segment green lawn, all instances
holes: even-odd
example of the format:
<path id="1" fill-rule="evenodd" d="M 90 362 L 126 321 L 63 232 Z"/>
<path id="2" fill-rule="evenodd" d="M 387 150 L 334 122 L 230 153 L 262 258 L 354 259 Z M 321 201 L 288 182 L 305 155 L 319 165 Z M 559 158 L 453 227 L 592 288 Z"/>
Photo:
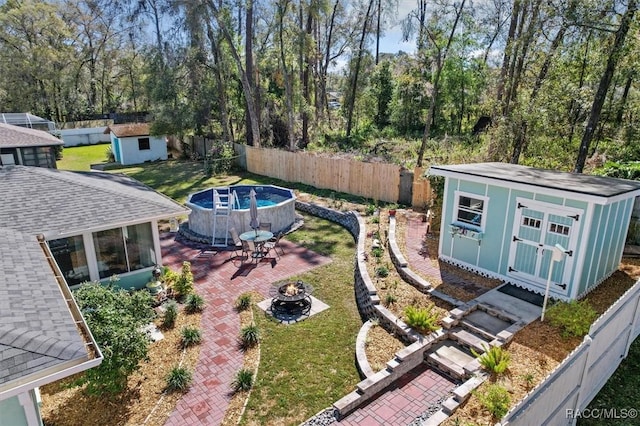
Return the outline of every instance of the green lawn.
<path id="1" fill-rule="evenodd" d="M 57 168 L 63 170 L 88 171 L 91 164 L 106 162 L 107 156 L 106 152 L 110 144 L 100 144 L 96 145 L 91 145 L 63 148 L 63 158 L 57 161 Z"/>
<path id="2" fill-rule="evenodd" d="M 313 285 L 315 289 L 314 296 L 328 304 L 331 308 L 305 321 L 287 326 L 277 323 L 265 316 L 259 308 L 254 308 L 254 317 L 261 333 L 261 359 L 255 385 L 250 397 L 242 424 L 272 424 L 297 425 L 352 391 L 360 380 L 354 361 L 355 342 L 357 334 L 362 323 L 356 305 L 353 286 L 353 262 L 356 246 L 353 237 L 343 228 L 336 224 L 315 217 L 304 215 L 305 226 L 286 238 L 332 258 L 332 263 L 295 277 Z"/>

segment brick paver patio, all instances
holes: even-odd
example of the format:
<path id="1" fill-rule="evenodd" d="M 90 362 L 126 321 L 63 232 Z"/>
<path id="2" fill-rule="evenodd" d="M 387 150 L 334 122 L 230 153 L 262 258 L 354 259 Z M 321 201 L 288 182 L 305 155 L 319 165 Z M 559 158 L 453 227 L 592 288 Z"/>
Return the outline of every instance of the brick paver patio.
<path id="1" fill-rule="evenodd" d="M 240 331 L 239 318 L 233 307 L 239 294 L 249 291 L 257 291 L 267 297 L 270 284 L 329 263 L 331 259 L 320 255 L 282 239 L 280 243 L 286 253 L 277 261 L 272 263 L 265 259 L 259 265 L 238 268 L 229 259 L 229 252 L 221 251 L 214 255 L 202 252 L 210 249 L 203 245 L 184 240 L 174 234 L 161 234 L 162 255 L 164 264 L 177 271 L 184 261 L 190 261 L 198 293 L 204 297 L 207 305 L 202 317 L 201 328 L 203 335 L 199 358 L 190 389 L 181 399 L 165 425 L 172 426 L 197 425 L 217 425 L 221 423 L 231 397 L 231 384 L 238 369 L 242 366 L 243 356 L 237 345 L 236 337 Z"/>

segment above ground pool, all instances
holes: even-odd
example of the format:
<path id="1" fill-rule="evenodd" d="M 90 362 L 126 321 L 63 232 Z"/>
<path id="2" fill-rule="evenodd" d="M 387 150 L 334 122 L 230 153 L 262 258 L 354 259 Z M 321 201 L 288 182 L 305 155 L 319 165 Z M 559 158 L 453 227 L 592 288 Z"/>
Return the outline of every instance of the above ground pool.
<path id="1" fill-rule="evenodd" d="M 249 195 L 252 188 L 255 192 L 258 209 L 258 221 L 271 223 L 272 232 L 276 233 L 288 230 L 295 221 L 295 196 L 292 190 L 272 185 L 233 185 L 235 186 L 210 188 L 190 195 L 186 204 L 191 210 L 188 226 L 191 232 L 200 236 L 215 239 L 216 243 L 223 243 L 226 237 L 230 238 L 228 231 L 232 226 L 240 233 L 250 230 Z M 228 206 L 230 198 L 228 194 L 232 194 L 230 209 Z"/>

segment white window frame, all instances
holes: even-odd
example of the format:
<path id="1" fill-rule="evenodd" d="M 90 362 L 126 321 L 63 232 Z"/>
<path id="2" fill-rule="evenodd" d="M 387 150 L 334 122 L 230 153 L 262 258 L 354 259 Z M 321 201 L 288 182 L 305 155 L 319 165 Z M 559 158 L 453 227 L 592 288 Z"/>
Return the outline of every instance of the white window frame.
<path id="1" fill-rule="evenodd" d="M 487 209 L 489 198 L 485 196 L 461 191 L 455 191 L 455 204 L 453 210 L 452 224 L 458 226 L 473 229 L 477 228 L 483 233 L 486 225 Z M 483 206 L 481 213 L 481 220 L 479 224 L 473 224 L 469 222 L 458 220 L 458 213 L 460 209 L 460 197 L 472 198 L 481 201 Z M 474 211 L 466 208 L 462 208 L 466 211 Z"/>

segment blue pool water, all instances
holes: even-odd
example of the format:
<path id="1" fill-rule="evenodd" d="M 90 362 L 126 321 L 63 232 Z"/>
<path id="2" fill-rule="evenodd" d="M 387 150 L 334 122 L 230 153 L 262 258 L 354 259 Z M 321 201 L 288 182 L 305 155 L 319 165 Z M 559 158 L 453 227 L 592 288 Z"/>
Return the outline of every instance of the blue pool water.
<path id="1" fill-rule="evenodd" d="M 239 206 L 235 208 L 244 209 L 249 209 L 249 194 L 252 187 L 255 191 L 258 208 L 276 205 L 284 201 L 292 198 L 291 192 L 287 189 L 271 186 L 260 186 L 239 185 L 235 186 L 231 186 L 230 190 L 236 192 Z M 191 195 L 190 202 L 204 208 L 213 209 L 213 188 L 207 190 Z M 217 188 L 218 193 L 222 195 L 227 195 L 227 188 Z"/>

